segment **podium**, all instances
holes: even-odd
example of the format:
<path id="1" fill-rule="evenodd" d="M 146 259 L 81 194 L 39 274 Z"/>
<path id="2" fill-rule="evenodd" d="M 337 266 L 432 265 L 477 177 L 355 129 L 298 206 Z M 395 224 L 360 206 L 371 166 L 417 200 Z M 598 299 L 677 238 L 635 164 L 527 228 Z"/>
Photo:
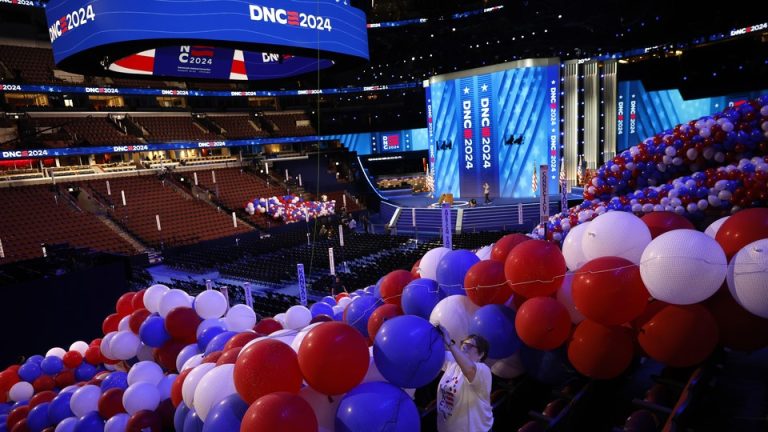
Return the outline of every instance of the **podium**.
<path id="1" fill-rule="evenodd" d="M 453 206 L 454 201 L 453 194 L 451 193 L 443 193 L 442 195 L 441 193 L 439 200 L 438 199 L 438 204 L 442 205 L 443 203 L 447 203 Z"/>

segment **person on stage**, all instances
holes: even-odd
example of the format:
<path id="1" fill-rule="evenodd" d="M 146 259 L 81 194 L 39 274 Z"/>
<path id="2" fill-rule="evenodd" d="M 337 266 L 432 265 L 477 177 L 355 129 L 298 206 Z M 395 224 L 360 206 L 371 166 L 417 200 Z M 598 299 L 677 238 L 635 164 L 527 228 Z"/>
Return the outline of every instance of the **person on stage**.
<path id="1" fill-rule="evenodd" d="M 482 186 L 485 199 L 484 203 L 487 204 L 491 203 L 490 196 L 490 186 L 488 182 L 484 182 Z"/>

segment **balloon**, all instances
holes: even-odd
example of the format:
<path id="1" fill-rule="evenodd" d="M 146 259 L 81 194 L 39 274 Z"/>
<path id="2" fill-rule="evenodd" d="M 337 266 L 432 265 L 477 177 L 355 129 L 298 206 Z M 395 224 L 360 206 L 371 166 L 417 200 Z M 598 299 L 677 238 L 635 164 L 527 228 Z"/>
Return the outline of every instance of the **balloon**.
<path id="1" fill-rule="evenodd" d="M 716 220 L 709 225 L 705 230 L 705 234 L 706 234 L 714 239 L 722 225 L 730 216 L 726 216 Z"/>
<path id="2" fill-rule="evenodd" d="M 105 318 L 102 324 L 102 330 L 105 335 L 111 332 L 117 331 L 119 322 L 122 318 L 117 314 L 111 314 Z"/>
<path id="3" fill-rule="evenodd" d="M 584 253 L 582 246 L 582 240 L 587 228 L 591 222 L 585 222 L 571 228 L 567 234 L 563 242 L 562 251 L 567 266 L 569 270 L 574 271 L 579 268 L 588 261 Z"/>
<path id="4" fill-rule="evenodd" d="M 369 382 L 361 384 L 353 389 L 342 398 L 336 414 L 335 431 L 340 432 L 353 432 L 365 430 L 399 432 L 408 432 L 420 430 L 420 418 L 416 407 L 412 399 L 401 389 L 389 383 L 383 382 Z"/>
<path id="5" fill-rule="evenodd" d="M 40 367 L 43 373 L 50 375 L 55 375 L 63 369 L 63 362 L 61 358 L 54 356 L 44 357 L 44 360 L 40 363 Z"/>
<path id="6" fill-rule="evenodd" d="M 231 394 L 212 406 L 205 421 L 203 428 L 203 432 L 227 432 L 240 430 L 242 420 L 249 406 L 236 394 Z"/>
<path id="7" fill-rule="evenodd" d="M 144 307 L 152 313 L 155 313 L 159 311 L 160 303 L 161 299 L 165 293 L 171 289 L 166 286 L 161 284 L 156 284 L 148 288 L 145 292 L 143 298 Z"/>
<path id="8" fill-rule="evenodd" d="M 634 264 L 624 258 L 616 257 L 602 257 L 590 261 L 583 266 L 574 274 L 572 296 L 577 309 L 588 319 L 607 326 L 623 324 L 639 316 L 645 308 L 649 295 L 640 276 L 640 271 Z"/>
<path id="9" fill-rule="evenodd" d="M 108 419 L 115 415 L 126 412 L 125 408 L 123 407 L 122 400 L 124 393 L 123 389 L 115 388 L 111 388 L 102 393 L 98 402 L 98 411 L 101 417 L 105 419 Z"/>
<path id="10" fill-rule="evenodd" d="M 123 414 L 118 414 L 108 419 L 105 424 L 104 432 L 125 432 L 126 430 L 128 421 L 130 417 L 127 413 L 121 413 Z"/>
<path id="11" fill-rule="evenodd" d="M 318 424 L 318 432 L 334 432 L 334 426 L 337 409 L 341 401 L 341 398 L 331 398 L 316 391 L 309 386 L 305 386 L 299 391 L 299 396 L 309 404 L 315 414 Z"/>
<path id="12" fill-rule="evenodd" d="M 67 352 L 62 359 L 63 366 L 70 368 L 75 368 L 81 364 L 83 360 L 83 354 L 77 351 L 72 350 Z"/>
<path id="13" fill-rule="evenodd" d="M 510 252 L 504 266 L 506 278 L 513 292 L 528 298 L 540 296 L 547 296 L 555 293 L 562 283 L 562 277 L 565 273 L 567 268 L 561 252 L 554 244 L 539 240 L 530 240 L 519 245 Z"/>
<path id="14" fill-rule="evenodd" d="M 81 417 L 92 411 L 96 411 L 98 408 L 98 402 L 101 395 L 101 391 L 99 387 L 94 385 L 86 385 L 76 390 L 73 394 L 70 401 L 70 408 L 75 416 Z"/>
<path id="15" fill-rule="evenodd" d="M 165 322 L 163 318 L 156 315 L 152 315 L 145 319 L 140 328 L 139 332 L 139 336 L 142 342 L 148 346 L 155 348 L 162 346 L 170 337 L 165 328 Z"/>
<path id="16" fill-rule="evenodd" d="M 413 279 L 417 279 L 421 277 L 419 271 L 419 267 L 422 259 L 418 259 L 413 265 L 410 271 L 411 274 Z"/>
<path id="17" fill-rule="evenodd" d="M 176 367 L 175 362 L 180 352 L 184 347 L 183 343 L 173 340 L 169 340 L 159 348 L 154 350 L 154 360 L 162 367 L 166 370 L 172 372 L 176 372 Z"/>
<path id="18" fill-rule="evenodd" d="M 197 344 L 201 351 L 205 351 L 208 345 L 213 338 L 227 330 L 221 326 L 210 326 L 200 332 L 197 338 Z"/>
<path id="19" fill-rule="evenodd" d="M 184 423 L 188 414 L 191 412 L 191 409 L 184 404 L 179 404 L 175 411 L 173 420 L 174 430 L 183 432 L 184 428 Z M 239 423 L 238 426 L 239 429 Z"/>
<path id="20" fill-rule="evenodd" d="M 70 407 L 70 402 L 74 392 L 62 392 L 51 401 L 48 407 L 48 416 L 53 424 L 57 424 L 69 417 L 73 416 L 73 413 Z"/>
<path id="21" fill-rule="evenodd" d="M 466 291 L 466 295 L 478 306 L 483 306 L 491 304 L 504 304 L 512 295 L 512 289 L 506 282 L 506 277 L 504 271 L 504 263 L 497 260 L 487 260 L 478 262 L 468 269 L 463 282 Z"/>
<path id="22" fill-rule="evenodd" d="M 179 371 L 183 370 L 183 365 L 193 356 L 201 353 L 199 347 L 195 342 L 184 347 L 179 353 L 176 360 L 176 369 Z"/>
<path id="23" fill-rule="evenodd" d="M 131 314 L 134 310 L 132 301 L 136 293 L 130 292 L 124 294 L 120 296 L 116 303 L 116 309 L 117 313 L 121 316 L 127 316 Z"/>
<path id="24" fill-rule="evenodd" d="M 356 329 L 367 339 L 369 335 L 368 330 L 368 322 L 370 318 L 377 306 L 378 300 L 372 296 L 362 296 L 353 300 L 347 308 L 345 314 L 345 322 Z M 394 306 L 399 307 L 399 300 L 398 302 Z"/>
<path id="25" fill-rule="evenodd" d="M 310 324 L 318 323 L 323 322 L 327 322 L 334 321 L 334 318 L 328 315 L 324 314 L 320 314 L 312 318 L 310 322 Z"/>
<path id="26" fill-rule="evenodd" d="M 195 391 L 200 381 L 205 375 L 209 371 L 216 367 L 215 363 L 202 363 L 194 368 L 184 379 L 181 392 L 184 403 L 188 406 L 193 407 L 194 405 L 194 401 Z M 172 389 L 172 398 L 174 393 Z"/>
<path id="27" fill-rule="evenodd" d="M 286 327 L 290 329 L 299 329 L 308 325 L 312 317 L 312 314 L 309 309 L 304 306 L 298 305 L 294 305 L 289 308 L 286 312 Z"/>
<path id="28" fill-rule="evenodd" d="M 485 359 L 491 369 L 492 374 L 503 379 L 513 379 L 518 377 L 525 373 L 525 367 L 523 366 L 519 350 L 507 358 L 499 359 Z"/>
<path id="29" fill-rule="evenodd" d="M 74 417 L 70 417 L 65 419 L 56 426 L 55 432 L 74 432 L 75 428 L 78 423 L 78 418 Z"/>
<path id="30" fill-rule="evenodd" d="M 426 278 L 420 278 L 412 281 L 404 288 L 401 300 L 401 306 L 404 313 L 419 316 L 423 318 L 428 319 L 432 311 L 439 301 L 445 297 L 444 292 L 439 289 L 436 281 Z"/>
<path id="31" fill-rule="evenodd" d="M 23 380 L 28 382 L 32 382 L 42 374 L 42 370 L 40 364 L 32 362 L 27 362 L 20 367 L 18 371 L 19 378 Z"/>
<path id="32" fill-rule="evenodd" d="M 463 286 L 466 273 L 472 266 L 480 261 L 478 257 L 470 251 L 466 250 L 454 250 L 445 254 L 440 261 L 436 270 L 436 279 L 440 288 L 448 295 L 455 295 L 453 294 L 466 295 Z"/>
<path id="33" fill-rule="evenodd" d="M 497 261 L 504 262 L 511 251 L 518 245 L 526 241 L 531 240 L 531 238 L 522 234 L 514 233 L 506 235 L 501 238 L 494 244 L 491 252 L 490 259 Z"/>
<path id="34" fill-rule="evenodd" d="M 127 375 L 127 383 L 129 386 L 141 382 L 147 382 L 155 386 L 163 379 L 163 372 L 159 365 L 150 361 L 143 361 L 133 365 Z"/>
<path id="35" fill-rule="evenodd" d="M 201 432 L 204 426 L 202 421 L 197 413 L 193 409 L 187 413 L 185 418 L 183 428 L 184 432 Z"/>
<path id="36" fill-rule="evenodd" d="M 33 407 L 30 405 L 31 408 L 27 416 L 27 425 L 31 431 L 38 432 L 54 424 L 49 420 L 48 413 L 49 402 L 45 402 Z"/>
<path id="37" fill-rule="evenodd" d="M 231 308 L 227 313 L 225 319 L 228 331 L 241 332 L 250 329 L 252 329 L 257 322 L 257 318 L 255 312 L 248 305 L 240 304 Z"/>
<path id="38" fill-rule="evenodd" d="M 54 348 L 49 349 L 46 354 L 45 357 L 53 356 L 61 358 L 66 354 L 66 351 L 62 348 L 58 347 L 54 347 Z M 42 364 L 42 359 L 41 362 Z"/>
<path id="39" fill-rule="evenodd" d="M 541 351 L 522 345 L 520 351 L 520 360 L 528 375 L 536 380 L 555 387 L 561 387 L 570 378 L 576 374 L 568 361 L 566 348 L 564 347 L 549 351 Z"/>
<path id="40" fill-rule="evenodd" d="M 440 372 L 445 359 L 445 355 L 442 338 L 438 331 L 425 319 L 414 316 L 406 315 L 393 318 L 383 324 L 375 338 L 373 353 L 376 366 L 380 373 L 391 383 L 399 387 L 415 388 L 423 386 L 435 379 Z"/>
<path id="41" fill-rule="evenodd" d="M 739 211 L 725 221 L 717 232 L 715 239 L 721 246 L 728 260 L 729 260 L 740 250 L 749 244 L 758 240 L 768 238 L 768 208 L 752 208 Z"/>
<path id="42" fill-rule="evenodd" d="M 481 261 L 483 260 L 487 260 L 491 259 L 491 254 L 493 246 L 493 244 L 482 247 L 475 252 L 475 254 Z"/>
<path id="43" fill-rule="evenodd" d="M 141 382 L 130 385 L 125 391 L 122 400 L 125 411 L 131 415 L 143 410 L 154 411 L 158 406 L 160 402 L 160 395 L 156 386 L 148 382 Z"/>
<path id="44" fill-rule="evenodd" d="M 52 390 L 55 388 L 55 382 L 52 377 L 46 375 L 42 375 L 36 379 L 32 384 L 33 386 L 33 390 L 37 393 L 45 391 Z"/>
<path id="45" fill-rule="evenodd" d="M 401 305 L 401 299 L 403 290 L 408 283 L 413 279 L 411 273 L 405 270 L 396 270 L 387 274 L 382 281 L 380 290 L 382 298 L 385 303 L 392 304 Z"/>
<path id="46" fill-rule="evenodd" d="M 27 405 L 18 406 L 10 411 L 6 420 L 6 423 L 9 429 L 13 430 L 17 424 L 23 421 L 26 425 L 26 418 L 31 408 Z"/>
<path id="47" fill-rule="evenodd" d="M 118 331 L 117 333 L 110 342 L 110 349 L 111 357 L 120 360 L 127 360 L 136 356 L 141 342 L 138 336 L 131 331 L 127 330 L 128 331 Z"/>
<path id="48" fill-rule="evenodd" d="M 170 397 L 172 402 L 175 407 L 179 406 L 183 400 L 183 385 L 187 377 L 195 368 L 189 368 L 182 371 L 176 378 L 173 382 L 171 388 Z"/>
<path id="49" fill-rule="evenodd" d="M 126 426 L 126 432 L 162 432 L 162 420 L 159 414 L 153 411 L 146 410 L 142 410 L 131 415 Z"/>
<path id="50" fill-rule="evenodd" d="M 219 318 L 225 315 L 227 308 L 227 300 L 221 292 L 216 290 L 206 290 L 197 295 L 194 304 L 194 308 L 198 315 L 203 319 L 208 319 Z"/>
<path id="51" fill-rule="evenodd" d="M 705 305 L 716 320 L 719 330 L 720 343 L 726 347 L 736 350 L 750 352 L 768 346 L 768 319 L 759 317 L 747 311 L 734 299 L 728 289 L 722 288 L 706 301 Z"/>
<path id="52" fill-rule="evenodd" d="M 188 307 L 177 307 L 168 313 L 165 320 L 165 327 L 169 335 L 176 340 L 185 344 L 189 344 L 194 343 L 197 339 L 196 330 L 202 320 L 193 309 Z"/>
<path id="53" fill-rule="evenodd" d="M 664 211 L 660 212 L 652 212 L 645 215 L 640 219 L 648 226 L 652 238 L 653 239 L 666 232 L 678 229 L 695 229 L 694 225 L 685 217 L 670 211 Z"/>
<path id="54" fill-rule="evenodd" d="M 652 241 L 643 253 L 640 265 L 640 273 L 645 286 L 654 298 L 673 304 L 691 304 L 701 302 L 715 293 L 725 280 L 727 269 L 726 257 L 719 245 L 710 237 L 703 233 L 693 230 L 676 230 L 661 235 Z"/>
<path id="55" fill-rule="evenodd" d="M 378 331 L 383 324 L 386 321 L 397 316 L 403 315 L 403 311 L 399 306 L 391 304 L 384 304 L 375 309 L 368 320 L 367 327 L 367 334 L 372 343 Z"/>
<path id="56" fill-rule="evenodd" d="M 556 295 L 557 300 L 566 307 L 571 318 L 572 323 L 577 324 L 585 319 L 584 315 L 576 308 L 573 298 L 572 289 L 572 285 L 574 277 L 574 273 L 570 272 L 564 276 L 563 282 Z"/>
<path id="57" fill-rule="evenodd" d="M 86 414 L 80 418 L 75 426 L 74 431 L 77 432 L 102 432 L 104 429 L 105 423 L 103 419 L 99 416 L 98 412 L 93 411 Z"/>
<path id="58" fill-rule="evenodd" d="M 488 357 L 496 359 L 505 358 L 516 352 L 520 347 L 520 341 L 517 336 L 515 329 L 515 312 L 506 306 L 494 304 L 481 307 L 475 311 L 474 315 L 469 325 L 469 333 L 480 335 L 488 341 L 489 347 Z"/>
<path id="59" fill-rule="evenodd" d="M 244 415 L 240 429 L 241 432 L 271 432 L 275 431 L 294 432 L 316 432 L 318 428 L 317 420 L 311 406 L 298 395 L 286 392 L 275 392 L 261 397 L 250 406 Z"/>
<path id="60" fill-rule="evenodd" d="M 461 296 L 456 295 L 447 297 L 439 302 L 432 311 L 429 320 L 433 325 L 441 325 L 446 328 L 451 337 L 458 341 L 465 339 L 469 334 L 469 323 L 471 319 L 478 307 L 466 296 Z"/>
<path id="61" fill-rule="evenodd" d="M 205 356 L 209 355 L 214 352 L 221 351 L 230 339 L 234 337 L 237 333 L 233 331 L 225 331 L 214 336 L 207 345 L 204 352 Z"/>
<path id="62" fill-rule="evenodd" d="M 254 332 L 249 330 L 250 331 L 241 332 L 229 339 L 223 348 L 224 352 L 234 348 L 242 348 L 244 345 L 252 340 L 256 339 L 259 335 Z"/>
<path id="63" fill-rule="evenodd" d="M 745 309 L 756 316 L 763 318 L 768 318 L 768 276 L 765 271 L 768 267 L 768 238 L 750 243 L 737 252 L 729 264 L 727 271 L 727 282 L 729 290 L 734 299 Z"/>
<path id="64" fill-rule="evenodd" d="M 302 378 L 296 353 L 287 344 L 271 339 L 262 339 L 244 348 L 235 364 L 233 376 L 235 388 L 242 399 L 247 403 L 252 403 L 264 395 L 279 391 L 298 392 L 302 382 Z"/>
<path id="65" fill-rule="evenodd" d="M 333 310 L 332 305 L 322 301 L 313 304 L 310 308 L 311 314 L 312 312 L 312 317 L 322 314 L 333 315 Z"/>
<path id="66" fill-rule="evenodd" d="M 217 366 L 206 374 L 200 381 L 195 389 L 194 402 L 194 409 L 200 419 L 205 422 L 211 408 L 220 401 L 229 396 L 236 393 L 233 377 L 235 364 L 224 364 L 226 365 Z"/>
<path id="67" fill-rule="evenodd" d="M 610 379 L 619 375 L 628 368 L 632 360 L 634 352 L 633 336 L 631 330 L 625 327 L 615 326 L 605 326 L 587 319 L 581 322 L 576 328 L 568 348 L 568 357 L 571 363 L 580 373 L 591 378 L 600 379 Z"/>
<path id="68" fill-rule="evenodd" d="M 311 330 L 301 343 L 298 354 L 298 361 L 301 372 L 308 384 L 318 391 L 329 396 L 341 394 L 350 390 L 362 380 L 368 368 L 369 356 L 366 339 L 356 330 L 349 325 L 337 322 L 327 322 L 319 325 Z"/>
<path id="69" fill-rule="evenodd" d="M 159 307 L 157 311 L 161 317 L 166 318 L 169 313 L 174 309 L 178 307 L 191 307 L 191 301 L 189 295 L 181 289 L 171 289 L 163 294 L 160 300 Z"/>
<path id="70" fill-rule="evenodd" d="M 631 213 L 620 211 L 610 211 L 599 216 L 592 220 L 589 227 L 584 233 L 582 239 L 582 248 L 587 261 L 604 256 L 615 256 L 624 258 L 636 264 L 640 262 L 643 251 L 651 240 L 651 234 L 646 224 L 639 218 Z"/>
<path id="71" fill-rule="evenodd" d="M 641 347 L 653 359 L 672 367 L 686 367 L 695 365 L 705 360 L 713 351 L 717 343 L 719 335 L 717 324 L 714 318 L 705 307 L 699 304 L 685 306 L 669 305 L 663 308 L 641 327 L 638 339 Z"/>
<path id="72" fill-rule="evenodd" d="M 564 343 L 568 337 L 571 329 L 571 322 L 570 317 L 565 307 L 556 300 L 548 297 L 537 297 L 528 300 L 519 308 L 515 320 L 515 326 L 518 335 L 522 342 L 533 348 L 545 351 L 555 349 Z"/>
<path id="73" fill-rule="evenodd" d="M 444 255 L 451 251 L 450 249 L 443 247 L 439 247 L 430 250 L 422 257 L 419 268 L 420 277 L 437 280 L 437 268 L 440 261 Z"/>
<path id="74" fill-rule="evenodd" d="M 90 380 L 95 374 L 97 370 L 96 370 L 95 366 L 91 365 L 87 363 L 83 363 L 74 371 L 74 375 L 75 379 L 79 381 L 83 381 Z"/>

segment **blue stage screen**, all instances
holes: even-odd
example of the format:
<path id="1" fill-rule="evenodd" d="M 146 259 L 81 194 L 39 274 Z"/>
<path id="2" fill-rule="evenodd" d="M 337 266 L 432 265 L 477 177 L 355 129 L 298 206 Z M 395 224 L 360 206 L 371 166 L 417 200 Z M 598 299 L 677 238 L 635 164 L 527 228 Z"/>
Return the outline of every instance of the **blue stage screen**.
<path id="1" fill-rule="evenodd" d="M 559 62 L 542 59 L 542 65 L 528 66 L 532 61 L 521 62 L 501 70 L 505 65 L 496 66 L 496 70 L 480 69 L 477 74 L 468 71 L 455 78 L 451 75 L 433 78 L 427 91 L 427 129 L 431 170 L 435 179 L 436 194 L 451 193 L 456 197 L 467 198 L 482 197 L 482 184 L 487 181 L 491 188 L 491 196 L 522 198 L 536 196 L 531 186 L 533 170 L 546 163 L 550 168 L 549 189 L 557 191 L 560 141 L 560 93 Z"/>

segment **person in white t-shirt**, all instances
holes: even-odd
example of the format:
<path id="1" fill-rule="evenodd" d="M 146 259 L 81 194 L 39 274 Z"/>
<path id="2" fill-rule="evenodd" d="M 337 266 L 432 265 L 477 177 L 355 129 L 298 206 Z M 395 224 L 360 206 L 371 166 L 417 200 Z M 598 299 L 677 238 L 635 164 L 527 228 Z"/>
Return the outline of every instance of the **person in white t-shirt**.
<path id="1" fill-rule="evenodd" d="M 452 355 L 452 359 L 447 355 L 445 371 L 439 382 L 437 394 L 437 428 L 439 432 L 489 432 L 493 424 L 493 413 L 490 401 L 492 379 L 489 367 L 483 363 L 489 351 L 489 344 L 484 338 L 478 335 L 470 335 L 458 344 L 453 341 L 445 328 L 440 326 L 446 347 Z"/>

